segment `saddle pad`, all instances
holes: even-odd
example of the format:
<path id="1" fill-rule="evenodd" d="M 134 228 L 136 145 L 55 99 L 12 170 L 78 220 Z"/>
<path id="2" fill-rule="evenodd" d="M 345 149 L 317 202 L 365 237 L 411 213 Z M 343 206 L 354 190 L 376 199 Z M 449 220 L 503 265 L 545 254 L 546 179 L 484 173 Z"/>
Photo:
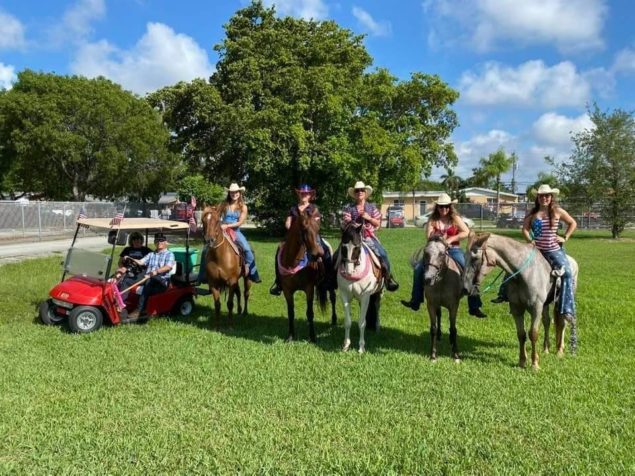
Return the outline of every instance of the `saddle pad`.
<path id="1" fill-rule="evenodd" d="M 299 262 L 294 268 L 288 268 L 284 266 L 281 261 L 281 257 L 283 249 L 284 249 L 284 245 L 282 245 L 278 254 L 278 269 L 281 275 L 286 276 L 295 274 L 307 266 L 309 259 L 308 255 L 305 251 L 303 258 Z"/>
<path id="2" fill-rule="evenodd" d="M 378 257 L 377 256 L 369 246 L 364 243 L 362 243 L 363 246 L 366 250 L 371 258 L 373 263 L 376 267 L 381 269 L 381 264 Z"/>
<path id="3" fill-rule="evenodd" d="M 238 246 L 236 242 L 236 234 L 235 230 L 231 228 L 228 228 L 223 231 L 225 237 L 232 248 L 236 254 L 240 256 L 241 255 L 241 251 Z"/>

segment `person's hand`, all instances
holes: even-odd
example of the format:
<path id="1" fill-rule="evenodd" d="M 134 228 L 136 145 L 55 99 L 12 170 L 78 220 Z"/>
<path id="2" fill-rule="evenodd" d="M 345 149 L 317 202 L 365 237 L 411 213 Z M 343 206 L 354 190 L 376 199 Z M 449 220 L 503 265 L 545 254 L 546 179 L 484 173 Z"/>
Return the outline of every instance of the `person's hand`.
<path id="1" fill-rule="evenodd" d="M 567 240 L 563 237 L 558 235 L 556 237 L 557 242 L 561 245 L 565 243 L 566 241 Z"/>
<path id="2" fill-rule="evenodd" d="M 226 224 L 221 224 L 221 229 L 224 231 L 230 227 Z"/>

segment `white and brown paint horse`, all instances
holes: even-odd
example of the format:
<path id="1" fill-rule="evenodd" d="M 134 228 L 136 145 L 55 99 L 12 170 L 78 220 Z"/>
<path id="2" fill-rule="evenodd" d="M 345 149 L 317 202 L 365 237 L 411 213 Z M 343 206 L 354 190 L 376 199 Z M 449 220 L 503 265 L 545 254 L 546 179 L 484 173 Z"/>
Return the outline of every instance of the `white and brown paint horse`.
<path id="1" fill-rule="evenodd" d="M 378 314 L 383 282 L 379 265 L 373 259 L 370 251 L 363 243 L 361 235 L 362 227 L 352 221 L 343 229 L 342 238 L 336 263 L 338 288 L 345 312 L 345 334 L 343 351 L 348 351 L 350 347 L 350 330 L 352 322 L 351 315 L 351 305 L 353 298 L 360 302 L 359 332 L 360 330 L 358 353 L 365 353 L 365 342 L 364 335 L 368 314 L 375 315 L 378 323 Z"/>
<path id="2" fill-rule="evenodd" d="M 521 243 L 510 238 L 488 233 L 476 234 L 472 232 L 469 237 L 466 258 L 466 268 L 464 276 L 464 284 L 469 294 L 477 292 L 485 276 L 494 268 L 498 266 L 513 278 L 508 281 L 507 288 L 510 310 L 515 319 L 519 348 L 519 366 L 525 368 L 527 359 L 526 348 L 527 333 L 524 324 L 524 314 L 526 310 L 530 315 L 529 337 L 532 348 L 531 360 L 533 369 L 539 369 L 539 358 L 536 346 L 541 318 L 545 326 L 544 352 L 549 352 L 549 326 L 550 318 L 548 306 L 552 297 L 552 269 L 549 263 L 534 246 Z M 564 353 L 564 338 L 565 322 L 563 316 L 554 310 L 556 330 L 556 343 L 558 356 Z M 568 256 L 572 274 L 574 292 L 576 286 L 578 271 L 577 262 Z M 572 324 L 572 349 L 575 342 L 575 326 Z"/>

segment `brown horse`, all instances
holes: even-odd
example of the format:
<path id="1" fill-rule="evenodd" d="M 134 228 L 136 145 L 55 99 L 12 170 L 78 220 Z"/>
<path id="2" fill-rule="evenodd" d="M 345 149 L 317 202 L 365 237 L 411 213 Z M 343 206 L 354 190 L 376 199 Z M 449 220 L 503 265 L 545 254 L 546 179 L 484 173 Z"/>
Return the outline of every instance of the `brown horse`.
<path id="1" fill-rule="evenodd" d="M 233 300 L 235 295 L 237 300 L 237 312 L 241 315 L 241 306 L 239 278 L 243 276 L 244 288 L 244 307 L 242 314 L 247 314 L 251 282 L 245 274 L 242 257 L 235 251 L 221 227 L 221 222 L 218 207 L 208 206 L 203 211 L 202 219 L 205 241 L 208 247 L 206 258 L 206 273 L 210 291 L 213 296 L 215 307 L 215 316 L 218 323 L 220 319 L 220 294 L 222 290 L 228 289 L 227 302 L 229 324 L 232 324 Z"/>
<path id="2" fill-rule="evenodd" d="M 278 268 L 280 285 L 283 291 L 287 305 L 288 321 L 289 325 L 287 341 L 292 341 L 296 338 L 294 322 L 295 318 L 294 295 L 295 291 L 304 291 L 307 303 L 307 309 L 306 314 L 309 325 L 309 338 L 311 342 L 316 342 L 316 337 L 313 320 L 314 316 L 313 304 L 315 289 L 319 282 L 324 276 L 324 271 L 316 260 L 325 253 L 318 242 L 319 223 L 315 213 L 311 214 L 305 211 L 293 220 L 278 254 Z M 326 292 L 318 292 L 319 307 L 324 311 L 326 304 Z M 302 263 L 306 256 L 308 260 L 307 264 Z"/>

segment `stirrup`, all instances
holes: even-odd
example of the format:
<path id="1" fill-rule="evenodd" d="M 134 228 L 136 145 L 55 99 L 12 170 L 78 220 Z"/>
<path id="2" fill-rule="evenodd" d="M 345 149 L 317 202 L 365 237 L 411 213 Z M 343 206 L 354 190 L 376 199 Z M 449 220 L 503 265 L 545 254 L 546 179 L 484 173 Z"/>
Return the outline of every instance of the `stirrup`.
<path id="1" fill-rule="evenodd" d="M 559 268 L 554 268 L 551 273 L 552 276 L 557 277 L 561 277 L 565 274 L 566 270 L 564 266 L 563 266 Z"/>

